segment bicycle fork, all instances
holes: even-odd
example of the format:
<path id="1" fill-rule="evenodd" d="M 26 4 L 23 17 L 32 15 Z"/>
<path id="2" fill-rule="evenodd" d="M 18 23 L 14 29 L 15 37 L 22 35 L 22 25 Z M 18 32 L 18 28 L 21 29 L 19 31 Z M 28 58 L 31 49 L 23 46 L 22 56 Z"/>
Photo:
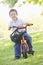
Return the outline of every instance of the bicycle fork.
<path id="1" fill-rule="evenodd" d="M 29 50 L 28 45 L 25 39 L 24 40 L 24 36 L 22 36 L 21 45 L 20 47 L 21 51 L 22 54 L 23 50 L 23 46 L 25 43 L 25 46 L 28 53 Z"/>

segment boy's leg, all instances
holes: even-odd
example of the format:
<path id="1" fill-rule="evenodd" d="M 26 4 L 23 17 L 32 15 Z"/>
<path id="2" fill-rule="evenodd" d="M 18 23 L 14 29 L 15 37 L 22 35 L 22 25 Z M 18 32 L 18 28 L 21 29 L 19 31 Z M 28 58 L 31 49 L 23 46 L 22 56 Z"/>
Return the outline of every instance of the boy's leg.
<path id="1" fill-rule="evenodd" d="M 33 51 L 32 46 L 32 38 L 26 33 L 24 33 L 24 36 L 27 42 L 29 47 L 29 51 Z"/>
<path id="2" fill-rule="evenodd" d="M 14 47 L 15 59 L 19 59 L 21 55 L 20 48 L 20 43 L 18 43 L 16 42 L 14 46 Z"/>

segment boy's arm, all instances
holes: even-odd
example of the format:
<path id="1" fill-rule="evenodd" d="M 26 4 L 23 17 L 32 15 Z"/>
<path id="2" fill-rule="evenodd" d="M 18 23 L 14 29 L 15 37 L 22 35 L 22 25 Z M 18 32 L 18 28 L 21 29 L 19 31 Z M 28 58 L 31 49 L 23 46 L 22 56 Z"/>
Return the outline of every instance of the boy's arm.
<path id="1" fill-rule="evenodd" d="M 8 25 L 8 30 L 12 30 L 10 29 L 13 28 L 12 25 L 12 21 L 10 21 Z"/>

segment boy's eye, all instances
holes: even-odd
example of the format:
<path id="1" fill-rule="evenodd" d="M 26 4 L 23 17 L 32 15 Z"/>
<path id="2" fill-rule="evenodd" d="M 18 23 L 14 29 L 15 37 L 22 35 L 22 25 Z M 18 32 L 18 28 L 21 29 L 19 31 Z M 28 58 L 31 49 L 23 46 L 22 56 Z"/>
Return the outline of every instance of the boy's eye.
<path id="1" fill-rule="evenodd" d="M 14 15 L 16 14 L 11 14 L 11 16 Z"/>
<path id="2" fill-rule="evenodd" d="M 16 13 L 11 13 L 11 17 L 13 15 L 16 15 Z"/>

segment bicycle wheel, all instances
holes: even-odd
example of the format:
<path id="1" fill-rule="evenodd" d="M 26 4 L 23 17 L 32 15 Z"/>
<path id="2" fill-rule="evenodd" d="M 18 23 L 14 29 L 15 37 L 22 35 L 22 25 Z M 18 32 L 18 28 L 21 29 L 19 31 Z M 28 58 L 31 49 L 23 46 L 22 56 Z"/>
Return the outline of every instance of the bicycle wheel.
<path id="1" fill-rule="evenodd" d="M 24 44 L 22 45 L 23 57 L 26 58 L 27 58 L 27 53 L 26 44 Z"/>

